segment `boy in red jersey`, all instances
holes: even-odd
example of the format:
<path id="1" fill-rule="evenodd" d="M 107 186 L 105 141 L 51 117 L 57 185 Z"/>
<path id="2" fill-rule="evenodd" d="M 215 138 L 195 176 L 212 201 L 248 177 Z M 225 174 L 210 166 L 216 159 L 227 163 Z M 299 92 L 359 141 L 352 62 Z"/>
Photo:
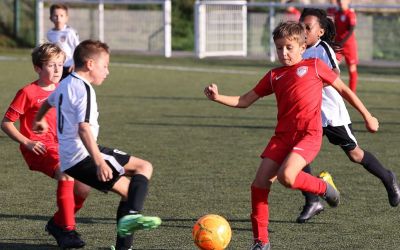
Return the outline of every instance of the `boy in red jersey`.
<path id="1" fill-rule="evenodd" d="M 205 95 L 211 100 L 231 107 L 246 108 L 262 97 L 275 93 L 278 108 L 277 123 L 274 135 L 261 155 L 262 160 L 251 186 L 251 192 L 252 212 L 251 217 L 254 240 L 253 250 L 265 250 L 270 249 L 268 234 L 268 224 L 269 218 L 268 197 L 272 183 L 277 179 L 280 183 L 289 188 L 310 192 L 323 197 L 331 207 L 336 207 L 339 203 L 339 194 L 331 178 L 317 178 L 301 170 L 314 159 L 319 151 L 322 141 L 321 103 L 322 99 L 322 89 L 325 83 L 332 86 L 362 114 L 367 128 L 371 133 L 378 130 L 378 121 L 368 111 L 359 99 L 321 59 L 302 59 L 302 55 L 306 48 L 305 37 L 305 31 L 302 25 L 294 22 L 286 22 L 278 25 L 273 32 L 273 36 L 279 60 L 283 66 L 269 71 L 253 89 L 241 96 L 228 96 L 219 94 L 217 86 L 213 83 L 204 89 Z"/>
<path id="2" fill-rule="evenodd" d="M 335 39 L 338 44 L 344 48 L 342 52 L 346 62 L 348 68 L 349 74 L 349 86 L 352 91 L 356 93 L 357 81 L 358 77 L 357 66 L 358 62 L 357 43 L 355 35 L 356 15 L 353 9 L 349 8 L 350 0 L 338 0 L 339 9 L 335 12 L 334 17 L 335 25 L 337 34 Z"/>
<path id="3" fill-rule="evenodd" d="M 60 171 L 59 164 L 58 143 L 56 133 L 56 115 L 54 109 L 45 116 L 50 128 L 47 134 L 37 134 L 32 131 L 33 120 L 41 105 L 56 88 L 61 77 L 65 58 L 65 54 L 56 44 L 46 43 L 32 50 L 32 60 L 35 72 L 39 74 L 39 79 L 27 85 L 18 91 L 5 114 L 1 124 L 2 130 L 12 139 L 20 144 L 20 150 L 28 166 L 32 170 L 41 172 L 50 177 L 58 180 L 57 197 L 58 210 L 50 220 L 46 226 L 46 230 L 55 237 L 59 246 L 65 248 L 77 248 L 85 245 L 75 230 L 75 214 L 82 206 L 89 192 L 89 187 L 77 181 Z M 19 130 L 15 127 L 14 123 L 19 120 L 20 124 Z"/>

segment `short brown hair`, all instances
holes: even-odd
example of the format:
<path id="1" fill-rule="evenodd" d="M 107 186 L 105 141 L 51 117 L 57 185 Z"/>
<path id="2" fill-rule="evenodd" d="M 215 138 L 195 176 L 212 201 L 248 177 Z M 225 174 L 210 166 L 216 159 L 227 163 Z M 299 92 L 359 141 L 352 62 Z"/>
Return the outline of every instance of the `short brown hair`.
<path id="1" fill-rule="evenodd" d="M 50 6 L 50 16 L 52 16 L 55 10 L 58 9 L 62 9 L 66 11 L 68 14 L 68 7 L 66 5 L 62 4 L 54 4 Z"/>
<path id="2" fill-rule="evenodd" d="M 89 60 L 87 59 L 92 59 L 98 55 L 102 52 L 109 54 L 109 48 L 107 44 L 97 40 L 98 41 L 92 40 L 87 40 L 83 41 L 75 48 L 73 56 L 74 62 L 76 68 L 81 68 L 85 66 L 85 63 Z"/>
<path id="3" fill-rule="evenodd" d="M 31 52 L 32 61 L 33 65 L 38 66 L 36 67 L 42 68 L 43 64 L 49 61 L 53 58 L 59 56 L 63 56 L 65 61 L 66 56 L 64 52 L 58 45 L 51 43 L 44 43 L 39 46 L 33 49 L 32 54 Z"/>
<path id="4" fill-rule="evenodd" d="M 306 36 L 304 27 L 301 23 L 290 21 L 286 21 L 288 22 L 283 22 L 279 23 L 277 27 L 274 29 L 273 33 L 273 37 L 274 41 L 283 38 L 290 40 L 294 39 L 295 40 L 301 45 L 305 43 Z"/>

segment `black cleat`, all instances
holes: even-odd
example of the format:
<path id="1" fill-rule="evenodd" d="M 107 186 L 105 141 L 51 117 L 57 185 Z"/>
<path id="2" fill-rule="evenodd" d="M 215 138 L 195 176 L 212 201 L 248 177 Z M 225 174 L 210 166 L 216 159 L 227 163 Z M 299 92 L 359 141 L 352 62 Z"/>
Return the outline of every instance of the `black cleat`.
<path id="1" fill-rule="evenodd" d="M 45 230 L 55 238 L 57 242 L 57 245 L 62 248 L 81 248 L 85 246 L 85 242 L 81 239 L 79 234 L 74 230 L 68 231 L 61 228 L 54 223 L 54 218 L 51 218 L 48 222 L 45 228 Z"/>
<path id="2" fill-rule="evenodd" d="M 270 244 L 271 243 L 267 243 L 263 245 L 261 242 L 257 242 L 249 249 L 252 250 L 269 250 L 271 249 Z"/>
<path id="3" fill-rule="evenodd" d="M 298 223 L 304 223 L 308 220 L 312 218 L 314 216 L 318 214 L 324 210 L 324 206 L 323 205 L 320 201 L 315 201 L 317 202 L 313 202 L 307 203 L 305 204 L 302 211 L 296 221 Z"/>
<path id="4" fill-rule="evenodd" d="M 390 177 L 391 175 L 391 180 L 390 185 L 386 186 L 385 184 L 386 191 L 387 190 L 389 202 L 392 207 L 395 207 L 399 205 L 400 201 L 400 190 L 395 173 L 391 171 L 389 171 Z"/>

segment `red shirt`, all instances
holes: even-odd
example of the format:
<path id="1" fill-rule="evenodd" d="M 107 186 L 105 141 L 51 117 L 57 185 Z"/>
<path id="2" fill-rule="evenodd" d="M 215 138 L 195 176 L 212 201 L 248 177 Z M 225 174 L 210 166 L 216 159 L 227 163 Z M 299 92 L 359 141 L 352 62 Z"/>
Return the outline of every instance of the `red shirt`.
<path id="1" fill-rule="evenodd" d="M 356 15 L 353 9 L 347 9 L 349 10 L 342 11 L 338 11 L 335 13 L 335 17 L 336 37 L 335 39 L 337 43 L 338 42 L 342 41 L 348 34 L 349 32 L 350 26 L 355 26 L 356 24 Z M 355 37 L 355 33 L 354 30 L 352 34 L 346 42 L 346 44 L 349 43 L 354 43 L 356 42 Z"/>
<path id="2" fill-rule="evenodd" d="M 274 93 L 276 97 L 278 110 L 276 132 L 283 132 L 305 130 L 322 130 L 321 113 L 321 107 L 323 82 L 330 84 L 334 82 L 338 76 L 320 59 L 313 58 L 303 60 L 297 64 L 292 66 L 285 66 L 274 69 L 268 72 L 253 89 L 255 93 L 261 97 Z"/>
<path id="3" fill-rule="evenodd" d="M 18 91 L 16 95 L 10 105 L 4 117 L 8 119 L 13 122 L 20 121 L 20 132 L 26 137 L 32 140 L 40 141 L 46 145 L 52 145 L 57 144 L 56 127 L 56 113 L 55 109 L 50 109 L 45 117 L 48 123 L 49 127 L 48 133 L 44 134 L 35 134 L 32 130 L 32 126 L 35 116 L 43 103 L 53 91 L 46 91 L 37 84 L 37 80 L 27 85 Z"/>

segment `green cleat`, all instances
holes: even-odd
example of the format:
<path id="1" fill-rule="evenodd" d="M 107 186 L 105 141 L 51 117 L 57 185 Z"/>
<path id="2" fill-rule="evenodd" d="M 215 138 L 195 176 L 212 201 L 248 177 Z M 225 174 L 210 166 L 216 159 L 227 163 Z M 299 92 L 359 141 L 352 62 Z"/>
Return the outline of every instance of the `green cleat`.
<path id="1" fill-rule="evenodd" d="M 154 229 L 158 227 L 161 223 L 161 218 L 157 217 L 144 216 L 140 214 L 130 214 L 132 215 L 127 215 L 121 218 L 118 223 L 117 230 L 118 235 L 123 236 L 131 235 L 134 231 L 139 230 L 145 230 Z"/>
<path id="2" fill-rule="evenodd" d="M 327 188 L 325 193 L 323 196 L 323 197 L 328 204 L 332 207 L 336 207 L 339 205 L 340 201 L 340 194 L 333 181 L 333 179 L 331 175 L 328 172 L 324 171 L 319 174 L 319 178 L 320 178 L 327 183 Z"/>

